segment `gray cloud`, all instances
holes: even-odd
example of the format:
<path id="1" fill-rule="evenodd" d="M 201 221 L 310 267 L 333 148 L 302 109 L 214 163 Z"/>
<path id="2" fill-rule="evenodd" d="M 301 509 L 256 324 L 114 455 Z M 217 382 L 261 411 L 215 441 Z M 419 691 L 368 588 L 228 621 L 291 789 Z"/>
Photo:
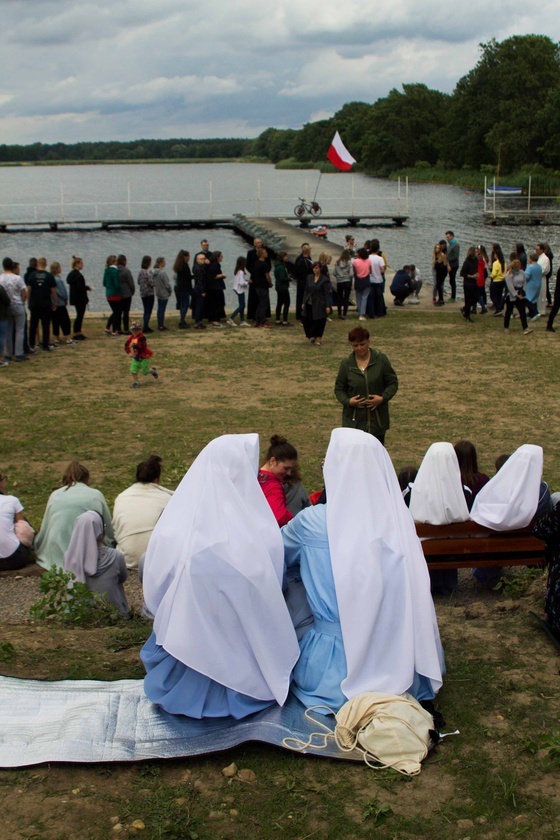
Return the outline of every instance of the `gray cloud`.
<path id="1" fill-rule="evenodd" d="M 494 8 L 479 0 L 448 10 L 435 0 L 381 0 L 369 11 L 357 0 L 305 0 L 238 0 L 235 7 L 226 0 L 211 0 L 203 5 L 192 0 L 90 0 L 78 5 L 62 0 L 0 0 L 5 44 L 9 44 L 0 81 L 0 125 L 4 142 L 65 141 L 162 137 L 256 136 L 265 126 L 296 127 L 312 119 L 333 113 L 349 100 L 373 101 L 404 82 L 422 82 L 440 90 L 451 91 L 459 78 L 477 63 L 479 41 L 532 32 L 535 20 L 546 20 L 549 37 L 559 40 L 560 24 L 553 0 L 537 5 L 535 0 L 508 0 Z"/>

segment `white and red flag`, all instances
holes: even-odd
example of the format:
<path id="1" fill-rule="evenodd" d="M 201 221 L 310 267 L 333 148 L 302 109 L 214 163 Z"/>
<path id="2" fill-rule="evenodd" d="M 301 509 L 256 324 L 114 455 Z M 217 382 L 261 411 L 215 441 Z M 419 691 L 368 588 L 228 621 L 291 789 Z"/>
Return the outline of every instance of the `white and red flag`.
<path id="1" fill-rule="evenodd" d="M 345 147 L 337 130 L 335 134 L 327 155 L 327 157 L 331 163 L 341 171 L 348 171 L 356 161 Z"/>

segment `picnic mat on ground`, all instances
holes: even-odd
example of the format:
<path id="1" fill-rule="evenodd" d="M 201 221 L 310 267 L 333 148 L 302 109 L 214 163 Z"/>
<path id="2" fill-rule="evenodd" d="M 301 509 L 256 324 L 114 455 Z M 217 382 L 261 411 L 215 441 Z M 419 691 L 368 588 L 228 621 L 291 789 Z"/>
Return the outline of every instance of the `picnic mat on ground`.
<path id="1" fill-rule="evenodd" d="M 305 718 L 305 707 L 291 694 L 283 708 L 275 706 L 239 721 L 232 718 L 196 720 L 168 714 L 151 703 L 143 693 L 143 680 L 124 680 L 109 682 L 88 680 L 42 681 L 0 677 L 0 768 L 19 767 L 48 762 L 77 762 L 81 763 L 135 761 L 194 756 L 225 750 L 247 741 L 259 741 L 282 747 L 284 738 L 297 738 L 304 742 L 322 728 Z M 362 754 L 341 752 L 330 738 L 327 748 L 318 752 L 311 747 L 303 751 L 321 756 L 363 761 Z M 315 712 L 313 716 L 333 729 L 335 722 L 333 716 L 323 717 Z"/>

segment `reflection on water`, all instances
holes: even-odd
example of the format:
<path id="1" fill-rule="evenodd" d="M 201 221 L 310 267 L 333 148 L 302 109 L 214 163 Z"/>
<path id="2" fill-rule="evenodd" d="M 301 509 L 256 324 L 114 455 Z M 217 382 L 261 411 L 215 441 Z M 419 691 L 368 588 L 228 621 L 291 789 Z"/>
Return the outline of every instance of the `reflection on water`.
<path id="1" fill-rule="evenodd" d="M 312 198 L 320 175 L 315 171 L 276 171 L 272 165 L 257 164 L 135 165 L 0 168 L 0 215 L 5 221 L 114 218 L 168 219 L 230 216 L 237 211 L 246 215 L 273 214 L 293 220 L 292 210 L 300 197 Z M 358 243 L 377 236 L 393 268 L 415 262 L 425 279 L 430 277 L 433 244 L 452 228 L 462 246 L 462 257 L 470 244 L 500 242 L 507 257 L 516 241 L 523 241 L 528 251 L 539 240 L 548 240 L 555 252 L 558 227 L 488 227 L 483 224 L 483 195 L 456 187 L 413 183 L 409 188 L 408 223 L 402 228 L 361 225 L 353 231 Z M 111 253 L 126 253 L 133 276 L 137 275 L 143 254 L 166 257 L 169 275 L 176 253 L 182 248 L 196 253 L 202 238 L 208 238 L 212 248 L 223 250 L 229 306 L 234 302 L 230 287 L 236 258 L 247 251 L 246 241 L 227 229 L 203 231 L 95 231 L 11 233 L 1 235 L 2 253 L 18 260 L 24 268 L 32 255 L 62 262 L 64 276 L 69 271 L 72 254 L 84 258 L 86 280 L 93 286 L 90 308 L 96 312 L 106 308 L 101 283 L 106 256 Z M 401 201 L 397 206 L 397 183 L 360 175 L 327 174 L 321 177 L 317 199 L 326 211 L 335 213 L 384 212 L 406 212 L 403 185 Z M 348 227 L 342 225 L 330 225 L 328 239 L 343 246 Z M 140 307 L 139 297 L 135 296 L 134 306 Z M 302 242 L 310 236 L 302 231 Z"/>

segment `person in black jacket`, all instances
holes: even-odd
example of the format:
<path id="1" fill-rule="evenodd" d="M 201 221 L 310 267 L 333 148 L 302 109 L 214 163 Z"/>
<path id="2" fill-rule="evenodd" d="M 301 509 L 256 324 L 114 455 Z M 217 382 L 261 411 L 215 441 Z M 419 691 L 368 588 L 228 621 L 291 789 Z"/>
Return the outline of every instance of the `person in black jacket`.
<path id="1" fill-rule="evenodd" d="M 407 297 L 411 295 L 414 289 L 410 273 L 410 266 L 406 265 L 404 267 L 396 272 L 390 286 L 390 291 L 394 298 L 394 304 L 398 306 L 402 306 Z"/>
<path id="2" fill-rule="evenodd" d="M 174 263 L 173 270 L 176 276 L 176 284 L 175 288 L 179 302 L 180 317 L 179 328 L 186 329 L 190 326 L 185 320 L 189 306 L 193 290 L 193 277 L 189 263 L 190 255 L 188 251 L 181 249 L 177 255 Z"/>
<path id="3" fill-rule="evenodd" d="M 478 292 L 477 290 L 478 262 L 475 246 L 471 246 L 468 251 L 459 275 L 463 278 L 464 286 L 464 297 L 465 305 L 461 309 L 461 314 L 467 322 L 474 323 L 470 316 L 471 310 L 476 313 L 476 308 Z"/>
<path id="4" fill-rule="evenodd" d="M 69 287 L 69 303 L 75 307 L 76 313 L 73 330 L 73 340 L 83 341 L 86 337 L 82 332 L 82 325 L 84 316 L 89 300 L 87 292 L 91 290 L 91 286 L 87 285 L 84 277 L 82 273 L 83 267 L 83 260 L 79 257 L 73 256 L 71 264 L 72 269 L 67 276 L 66 281 Z"/>

